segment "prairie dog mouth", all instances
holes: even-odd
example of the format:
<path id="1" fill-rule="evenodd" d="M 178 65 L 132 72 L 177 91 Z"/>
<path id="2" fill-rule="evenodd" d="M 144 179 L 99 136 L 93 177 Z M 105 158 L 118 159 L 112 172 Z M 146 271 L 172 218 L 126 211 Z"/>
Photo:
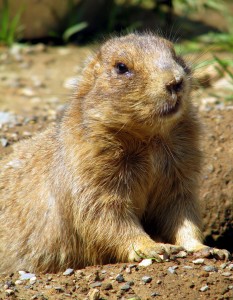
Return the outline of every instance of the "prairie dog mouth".
<path id="1" fill-rule="evenodd" d="M 165 104 L 161 110 L 161 116 L 169 116 L 175 114 L 179 109 L 181 105 L 181 99 L 179 98 L 177 98 L 177 100 L 175 104 L 174 105 L 167 103 Z"/>

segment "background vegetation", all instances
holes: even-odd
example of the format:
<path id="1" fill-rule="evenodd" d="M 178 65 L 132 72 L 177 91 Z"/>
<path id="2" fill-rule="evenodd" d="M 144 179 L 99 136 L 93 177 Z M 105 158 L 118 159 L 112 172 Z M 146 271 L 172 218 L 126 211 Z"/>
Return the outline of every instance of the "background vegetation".
<path id="1" fill-rule="evenodd" d="M 159 27 L 163 35 L 177 40 L 177 38 L 190 41 L 185 46 L 188 52 L 198 50 L 204 45 L 213 44 L 222 50 L 233 51 L 233 19 L 229 7 L 233 8 L 231 1 L 223 0 L 198 0 L 194 1 L 190 0 L 78 0 L 67 0 L 68 6 L 66 15 L 61 17 L 57 16 L 57 24 L 56 28 L 50 30 L 45 38 L 56 43 L 65 43 L 69 42 L 84 43 L 95 40 L 114 32 L 129 32 L 137 30 L 149 30 L 157 31 Z M 9 0 L 2 0 L 2 5 L 0 13 L 0 42 L 8 45 L 21 40 L 23 30 L 20 20 L 23 11 L 27 9 L 23 4 L 14 16 L 10 16 Z M 206 22 L 198 20 L 197 16 L 203 16 L 208 19 L 208 13 L 215 12 L 222 16 L 225 24 L 224 30 L 220 30 L 215 22 Z"/>
<path id="2" fill-rule="evenodd" d="M 53 12 L 56 17 L 56 27 L 49 30 L 47 36 L 41 37 L 40 41 L 56 44 L 74 43 L 81 44 L 97 40 L 98 41 L 113 33 L 151 30 L 159 33 L 175 42 L 179 41 L 179 50 L 182 54 L 203 51 L 203 49 L 208 49 L 220 52 L 233 52 L 233 20 L 232 16 L 233 4 L 231 0 L 198 0 L 194 1 L 190 0 L 78 0 L 67 0 L 68 9 L 66 14 L 60 17 Z M 10 12 L 10 0 L 2 0 L 2 5 L 0 11 L 0 43 L 9 46 L 17 42 L 38 42 L 38 40 L 28 40 L 22 39 L 24 29 L 21 25 L 21 18 L 23 11 L 28 9 L 23 3 L 13 17 Z M 233 65 L 232 61 L 225 58 L 223 59 L 215 54 L 212 59 L 206 62 L 208 64 L 215 62 L 218 67 L 218 72 L 228 74 L 230 80 L 233 84 L 233 74 L 231 70 Z"/>

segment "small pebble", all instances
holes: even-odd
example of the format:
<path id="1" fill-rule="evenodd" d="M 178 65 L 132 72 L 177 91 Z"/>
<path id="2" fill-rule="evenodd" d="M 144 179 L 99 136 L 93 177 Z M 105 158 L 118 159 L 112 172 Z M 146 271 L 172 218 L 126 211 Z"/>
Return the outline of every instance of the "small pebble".
<path id="1" fill-rule="evenodd" d="M 3 147 L 9 146 L 8 145 L 8 140 L 5 138 L 0 138 L 0 142 L 2 146 Z"/>
<path id="2" fill-rule="evenodd" d="M 20 280 L 29 280 L 34 277 L 35 277 L 35 274 L 29 273 L 22 273 L 20 277 Z"/>
<path id="3" fill-rule="evenodd" d="M 152 281 L 152 277 L 148 276 L 143 276 L 141 280 L 145 283 L 150 283 Z"/>
<path id="4" fill-rule="evenodd" d="M 6 112 L 0 111 L 0 125 L 10 123 L 15 123 L 16 121 L 16 117 L 10 113 Z"/>
<path id="5" fill-rule="evenodd" d="M 218 270 L 218 268 L 214 266 L 204 266 L 203 269 L 207 272 L 217 272 Z"/>
<path id="6" fill-rule="evenodd" d="M 162 280 L 156 280 L 158 281 L 155 283 L 160 284 L 162 283 Z"/>
<path id="7" fill-rule="evenodd" d="M 64 289 L 62 287 L 58 286 L 53 288 L 58 292 L 61 293 L 65 292 L 64 291 Z"/>
<path id="8" fill-rule="evenodd" d="M 183 266 L 183 268 L 189 270 L 193 269 L 193 267 L 189 266 Z"/>
<path id="9" fill-rule="evenodd" d="M 221 270 L 222 269 L 225 269 L 227 265 L 228 264 L 224 263 L 220 265 Z"/>
<path id="10" fill-rule="evenodd" d="M 24 87 L 26 88 L 22 88 L 20 91 L 20 94 L 27 97 L 31 97 L 35 96 L 35 92 L 30 88 L 28 87 Z"/>
<path id="11" fill-rule="evenodd" d="M 227 277 L 231 276 L 233 274 L 230 272 L 224 272 L 220 275 Z"/>
<path id="12" fill-rule="evenodd" d="M 16 280 L 15 283 L 15 285 L 22 285 L 23 283 L 23 281 L 21 280 Z"/>
<path id="13" fill-rule="evenodd" d="M 83 271 L 81 270 L 77 270 L 75 273 L 75 275 L 78 279 L 84 277 L 85 275 Z"/>
<path id="14" fill-rule="evenodd" d="M 98 281 L 97 282 L 91 283 L 90 286 L 92 288 L 101 287 L 102 285 L 102 283 Z"/>
<path id="15" fill-rule="evenodd" d="M 10 296 L 15 294 L 14 291 L 15 290 L 7 289 L 6 288 L 5 292 L 7 296 Z"/>
<path id="16" fill-rule="evenodd" d="M 177 258 L 182 258 L 187 257 L 187 252 L 183 251 L 178 252 L 175 256 Z"/>
<path id="17" fill-rule="evenodd" d="M 99 300 L 100 298 L 100 291 L 97 289 L 92 289 L 94 290 L 90 290 L 90 292 L 88 294 L 88 299 L 91 300 Z"/>
<path id="18" fill-rule="evenodd" d="M 18 271 L 19 275 L 22 275 L 27 273 L 24 271 L 20 271 L 22 270 Z"/>
<path id="19" fill-rule="evenodd" d="M 126 285 L 125 283 L 122 287 L 121 285 L 121 290 L 123 291 L 127 291 L 132 288 L 130 286 L 127 282 Z"/>
<path id="20" fill-rule="evenodd" d="M 210 288 L 206 285 L 200 288 L 201 293 L 202 292 L 204 292 L 208 290 Z"/>
<path id="21" fill-rule="evenodd" d="M 151 297 L 161 296 L 160 295 L 160 294 L 156 292 L 152 292 L 154 293 L 151 293 Z"/>
<path id="22" fill-rule="evenodd" d="M 192 261 L 192 263 L 197 264 L 203 264 L 204 263 L 204 259 L 202 258 L 198 258 L 200 259 L 196 259 Z"/>
<path id="23" fill-rule="evenodd" d="M 228 288 L 230 290 L 232 290 L 233 289 L 233 285 L 229 285 Z"/>
<path id="24" fill-rule="evenodd" d="M 172 266 L 167 269 L 169 273 L 174 274 L 176 274 L 176 271 L 175 271 L 177 268 L 177 266 Z"/>
<path id="25" fill-rule="evenodd" d="M 233 270 L 233 264 L 230 264 L 227 268 L 231 270 Z"/>
<path id="26" fill-rule="evenodd" d="M 109 290 L 113 289 L 113 287 L 111 283 L 103 283 L 102 286 L 102 290 Z"/>
<path id="27" fill-rule="evenodd" d="M 127 299 L 130 300 L 141 300 L 141 298 L 137 296 L 130 298 Z"/>
<path id="28" fill-rule="evenodd" d="M 148 266 L 152 265 L 153 261 L 152 259 L 143 259 L 139 264 L 139 266 L 147 267 Z"/>
<path id="29" fill-rule="evenodd" d="M 127 274 L 131 274 L 132 272 L 130 267 L 127 267 L 125 270 L 125 271 Z"/>
<path id="30" fill-rule="evenodd" d="M 123 275 L 122 274 L 118 274 L 115 279 L 116 279 L 117 282 L 124 282 L 125 281 Z"/>
<path id="31" fill-rule="evenodd" d="M 68 276 L 74 274 L 74 269 L 70 268 L 66 269 L 66 270 L 63 274 L 63 275 Z"/>
<path id="32" fill-rule="evenodd" d="M 31 277 L 29 281 L 30 283 L 31 284 L 35 284 L 37 280 L 38 279 L 34 276 L 35 277 Z"/>

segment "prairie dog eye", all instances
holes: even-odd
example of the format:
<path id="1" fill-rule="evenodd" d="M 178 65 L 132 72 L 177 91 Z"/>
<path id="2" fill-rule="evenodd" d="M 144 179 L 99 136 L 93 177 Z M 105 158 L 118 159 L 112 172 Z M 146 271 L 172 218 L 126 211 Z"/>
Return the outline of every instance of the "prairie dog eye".
<path id="1" fill-rule="evenodd" d="M 129 70 L 127 66 L 126 65 L 126 64 L 119 62 L 121 63 L 117 63 L 115 66 L 116 70 L 118 74 L 124 74 L 128 72 L 129 72 Z"/>

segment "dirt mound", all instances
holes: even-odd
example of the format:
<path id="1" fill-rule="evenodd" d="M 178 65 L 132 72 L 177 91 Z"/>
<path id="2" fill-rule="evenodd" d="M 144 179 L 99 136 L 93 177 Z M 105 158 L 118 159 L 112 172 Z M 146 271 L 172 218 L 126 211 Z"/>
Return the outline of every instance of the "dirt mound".
<path id="1" fill-rule="evenodd" d="M 201 185 L 200 198 L 203 205 L 204 229 L 204 234 L 206 239 L 206 243 L 212 246 L 222 248 L 226 248 L 233 253 L 233 168 L 232 160 L 233 156 L 233 141 L 232 136 L 233 132 L 232 119 L 233 114 L 232 110 L 216 110 L 204 114 L 202 119 L 203 123 L 203 142 L 202 144 L 205 157 Z"/>

